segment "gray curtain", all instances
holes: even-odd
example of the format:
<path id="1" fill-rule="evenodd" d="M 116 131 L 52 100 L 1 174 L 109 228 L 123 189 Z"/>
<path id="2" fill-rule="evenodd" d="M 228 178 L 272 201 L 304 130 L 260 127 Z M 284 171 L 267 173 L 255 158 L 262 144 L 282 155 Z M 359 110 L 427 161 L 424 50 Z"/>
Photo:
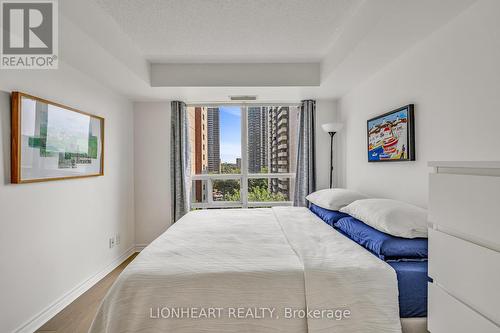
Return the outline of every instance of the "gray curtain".
<path id="1" fill-rule="evenodd" d="M 307 200 L 304 198 L 309 194 L 315 191 L 316 186 L 315 171 L 315 132 L 314 128 L 315 122 L 316 103 L 312 100 L 303 100 L 301 107 L 301 111 L 299 115 L 298 130 L 298 143 L 297 160 L 294 201 L 294 206 L 307 206 Z"/>
<path id="2" fill-rule="evenodd" d="M 189 134 L 189 128 L 187 111 L 185 103 L 178 101 L 173 101 L 171 104 L 171 153 L 170 155 L 171 163 L 170 167 L 171 171 L 171 206 L 172 222 L 175 222 L 190 210 L 190 172 L 191 168 L 190 159 Z"/>

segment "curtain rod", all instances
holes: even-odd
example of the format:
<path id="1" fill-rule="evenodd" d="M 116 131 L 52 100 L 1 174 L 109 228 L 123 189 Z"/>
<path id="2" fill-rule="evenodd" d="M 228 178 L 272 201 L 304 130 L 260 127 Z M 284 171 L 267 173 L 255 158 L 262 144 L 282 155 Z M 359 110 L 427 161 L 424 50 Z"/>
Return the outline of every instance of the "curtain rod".
<path id="1" fill-rule="evenodd" d="M 281 103 L 277 102 L 268 103 L 258 102 L 259 103 L 253 102 L 222 102 L 218 103 L 214 102 L 210 102 L 204 103 L 197 102 L 195 103 L 187 103 L 185 104 L 189 107 L 215 107 L 228 105 L 231 106 L 253 106 L 257 107 L 274 106 L 279 106 L 298 107 L 302 104 L 300 103 L 295 103 L 285 102 Z"/>

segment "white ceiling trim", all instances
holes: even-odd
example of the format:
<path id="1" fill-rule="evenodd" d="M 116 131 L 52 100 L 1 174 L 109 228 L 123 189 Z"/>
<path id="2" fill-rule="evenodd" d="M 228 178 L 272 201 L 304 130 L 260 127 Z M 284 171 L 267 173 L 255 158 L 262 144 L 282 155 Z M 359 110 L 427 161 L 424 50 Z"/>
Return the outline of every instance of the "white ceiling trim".
<path id="1" fill-rule="evenodd" d="M 320 86 L 320 63 L 279 63 L 275 64 L 253 63 L 247 63 L 245 64 L 151 64 L 151 83 L 152 87 L 265 87 L 296 86 Z"/>

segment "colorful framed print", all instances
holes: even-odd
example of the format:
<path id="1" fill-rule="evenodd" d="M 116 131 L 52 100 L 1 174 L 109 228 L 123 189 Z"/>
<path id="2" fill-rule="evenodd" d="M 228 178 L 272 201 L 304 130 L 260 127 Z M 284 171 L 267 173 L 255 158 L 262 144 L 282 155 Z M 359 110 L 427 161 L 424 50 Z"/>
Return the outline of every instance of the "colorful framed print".
<path id="1" fill-rule="evenodd" d="M 414 121 L 414 105 L 410 104 L 374 118 L 367 121 L 368 155 L 368 162 L 403 161 L 415 161 L 415 144 Z"/>
<path id="2" fill-rule="evenodd" d="M 11 133 L 11 182 L 16 184 L 85 177 L 100 176 L 104 175 L 104 118 L 90 114 L 56 103 L 18 92 L 12 92 Z"/>

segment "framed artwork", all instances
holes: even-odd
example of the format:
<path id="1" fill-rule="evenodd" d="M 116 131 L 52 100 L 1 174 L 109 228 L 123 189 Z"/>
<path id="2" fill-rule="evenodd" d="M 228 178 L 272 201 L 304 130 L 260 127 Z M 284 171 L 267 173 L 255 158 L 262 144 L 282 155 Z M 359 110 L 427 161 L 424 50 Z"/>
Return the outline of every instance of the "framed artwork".
<path id="1" fill-rule="evenodd" d="M 368 155 L 368 162 L 374 162 L 397 161 L 415 161 L 415 144 L 414 121 L 414 105 L 410 104 L 379 116 L 378 116 L 367 121 Z"/>
<path id="2" fill-rule="evenodd" d="M 20 92 L 13 92 L 11 98 L 12 103 L 11 118 L 11 182 L 15 184 L 98 176 L 102 176 L 104 172 L 104 118 L 100 117 Z"/>

